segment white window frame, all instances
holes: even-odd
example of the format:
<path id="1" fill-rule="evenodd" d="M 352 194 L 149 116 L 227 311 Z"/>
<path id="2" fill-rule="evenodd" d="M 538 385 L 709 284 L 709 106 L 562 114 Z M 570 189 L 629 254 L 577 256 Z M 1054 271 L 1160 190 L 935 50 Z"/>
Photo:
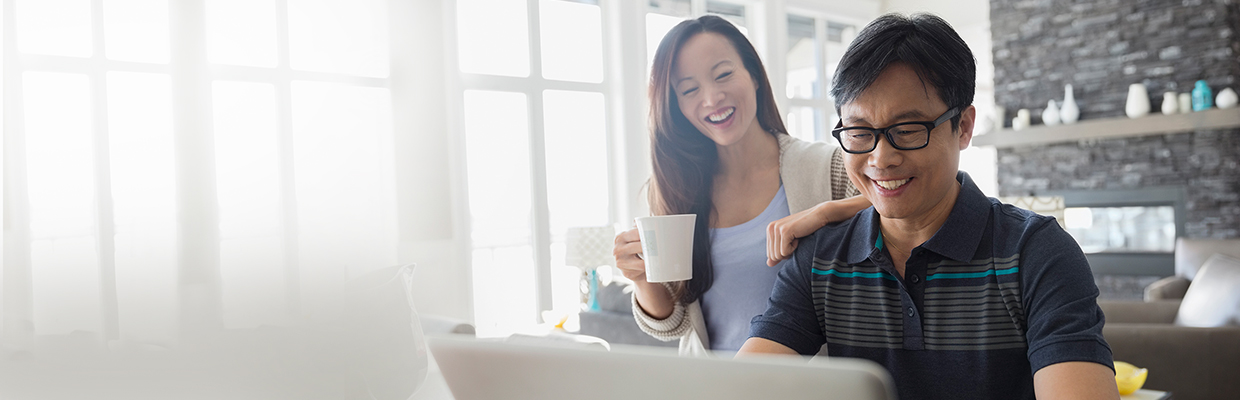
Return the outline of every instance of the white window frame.
<path id="1" fill-rule="evenodd" d="M 835 102 L 829 95 L 832 85 L 832 76 L 827 74 L 827 54 L 823 49 L 828 41 L 827 30 L 828 22 L 850 24 L 860 31 L 867 22 L 856 18 L 798 7 L 789 7 L 782 15 L 783 27 L 777 36 L 783 45 L 775 48 L 783 49 L 787 47 L 788 34 L 787 29 L 787 19 L 789 15 L 813 18 L 815 28 L 816 62 L 819 67 L 817 70 L 819 90 L 822 95 L 817 98 L 808 99 L 787 96 L 786 83 L 787 70 L 785 60 L 786 54 L 777 55 L 782 67 L 777 73 L 785 84 L 778 87 L 777 96 L 788 106 L 780 109 L 786 113 L 793 107 L 808 107 L 815 110 L 815 117 L 822 119 L 823 125 L 815 125 L 815 138 L 821 141 L 834 142 L 830 132 L 832 128 L 830 122 L 835 120 Z"/>
<path id="2" fill-rule="evenodd" d="M 535 308 L 532 321 L 540 321 L 542 311 L 552 310 L 551 244 L 565 239 L 551 234 L 546 165 L 543 96 L 543 90 L 556 90 L 601 93 L 604 97 L 608 151 L 609 225 L 617 222 L 621 202 L 617 201 L 621 163 L 616 156 L 615 143 L 624 140 L 623 123 L 614 121 L 625 119 L 620 115 L 623 109 L 617 75 L 622 72 L 612 66 L 618 57 L 614 53 L 616 45 L 611 38 L 614 24 L 618 22 L 613 15 L 619 12 L 621 6 L 614 0 L 599 0 L 601 22 L 603 33 L 603 80 L 599 83 L 575 82 L 547 79 L 542 76 L 540 0 L 526 0 L 530 68 L 528 77 L 499 76 L 461 72 L 459 65 L 459 42 L 457 38 L 457 9 L 455 1 L 447 8 L 445 30 L 448 34 L 445 52 L 448 80 L 453 152 L 457 155 L 453 163 L 459 171 L 466 171 L 463 97 L 465 90 L 487 90 L 520 93 L 526 95 L 529 126 L 532 231 L 529 237 L 519 237 L 504 243 L 487 243 L 487 247 L 476 247 L 470 235 L 466 235 L 464 266 L 473 266 L 472 250 L 477 249 L 529 244 L 533 249 L 535 272 Z M 469 207 L 459 207 L 456 228 L 469 233 L 472 227 Z M 456 190 L 467 205 L 469 199 L 467 174 L 461 173 Z"/>

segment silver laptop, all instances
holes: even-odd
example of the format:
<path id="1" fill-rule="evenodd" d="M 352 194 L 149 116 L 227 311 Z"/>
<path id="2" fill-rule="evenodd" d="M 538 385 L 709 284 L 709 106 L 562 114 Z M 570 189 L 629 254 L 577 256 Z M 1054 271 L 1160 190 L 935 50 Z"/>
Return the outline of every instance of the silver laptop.
<path id="1" fill-rule="evenodd" d="M 585 346 L 552 342 L 540 343 L 525 341 L 519 343 L 481 340 L 470 338 L 439 336 L 428 338 L 429 348 L 456 400 L 499 399 L 802 399 L 896 400 L 895 391 L 890 376 L 881 366 L 867 360 L 840 358 L 806 360 L 795 357 L 756 357 L 740 359 L 679 357 L 673 352 L 635 346 Z"/>

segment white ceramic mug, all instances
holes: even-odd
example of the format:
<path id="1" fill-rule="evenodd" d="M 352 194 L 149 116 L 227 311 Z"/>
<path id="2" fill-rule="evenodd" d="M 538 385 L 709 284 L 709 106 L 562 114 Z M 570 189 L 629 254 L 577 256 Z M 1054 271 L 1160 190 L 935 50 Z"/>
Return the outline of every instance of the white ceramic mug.
<path id="1" fill-rule="evenodd" d="M 693 242 L 696 214 L 679 214 L 675 215 L 641 217 L 635 218 L 642 249 L 642 257 L 645 264 L 647 282 L 668 282 L 692 279 Z"/>

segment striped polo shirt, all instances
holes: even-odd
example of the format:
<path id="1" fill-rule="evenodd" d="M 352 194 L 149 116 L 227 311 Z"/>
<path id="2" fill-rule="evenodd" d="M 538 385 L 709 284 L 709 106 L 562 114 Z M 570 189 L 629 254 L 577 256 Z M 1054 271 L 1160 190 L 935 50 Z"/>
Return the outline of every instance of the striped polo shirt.
<path id="1" fill-rule="evenodd" d="M 1045 366 L 1068 361 L 1088 361 L 1111 366 L 1111 351 L 1102 336 L 1103 316 L 1096 303 L 1098 292 L 1084 254 L 1072 238 L 1050 217 L 1041 216 L 985 197 L 965 173 L 959 172 L 961 190 L 950 216 L 933 237 L 912 250 L 903 277 L 898 274 L 882 241 L 878 214 L 872 207 L 839 224 L 830 225 L 803 239 L 792 260 L 779 274 L 766 311 L 752 321 L 751 336 L 772 340 L 805 355 L 814 355 L 824 343 L 830 356 L 867 358 L 884 366 L 893 376 L 900 399 L 1034 399 L 1033 373 Z"/>

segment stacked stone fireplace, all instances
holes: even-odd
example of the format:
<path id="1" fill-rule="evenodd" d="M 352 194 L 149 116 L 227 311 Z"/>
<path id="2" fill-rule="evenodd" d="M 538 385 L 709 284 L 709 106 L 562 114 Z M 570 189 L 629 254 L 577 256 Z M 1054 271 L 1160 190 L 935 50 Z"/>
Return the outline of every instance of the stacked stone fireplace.
<path id="1" fill-rule="evenodd" d="M 1131 83 L 1144 83 L 1157 111 L 1164 91 L 1189 92 L 1197 80 L 1205 80 L 1216 92 L 1227 87 L 1240 90 L 1240 0 L 1110 0 L 1085 2 L 1062 0 L 992 0 L 990 4 L 996 103 L 1012 115 L 1021 108 L 1030 109 L 1035 125 L 1048 100 L 1064 99 L 1064 84 L 1073 84 L 1083 120 L 1124 118 L 1124 106 Z M 1161 135 L 999 148 L 997 152 L 999 193 L 1006 197 L 1074 190 L 1107 191 L 1154 187 L 1183 189 L 1184 224 L 1179 236 L 1193 238 L 1240 238 L 1240 127 L 1172 133 Z M 1097 278 L 1105 298 L 1139 298 L 1141 288 L 1159 277 L 1110 272 Z"/>

